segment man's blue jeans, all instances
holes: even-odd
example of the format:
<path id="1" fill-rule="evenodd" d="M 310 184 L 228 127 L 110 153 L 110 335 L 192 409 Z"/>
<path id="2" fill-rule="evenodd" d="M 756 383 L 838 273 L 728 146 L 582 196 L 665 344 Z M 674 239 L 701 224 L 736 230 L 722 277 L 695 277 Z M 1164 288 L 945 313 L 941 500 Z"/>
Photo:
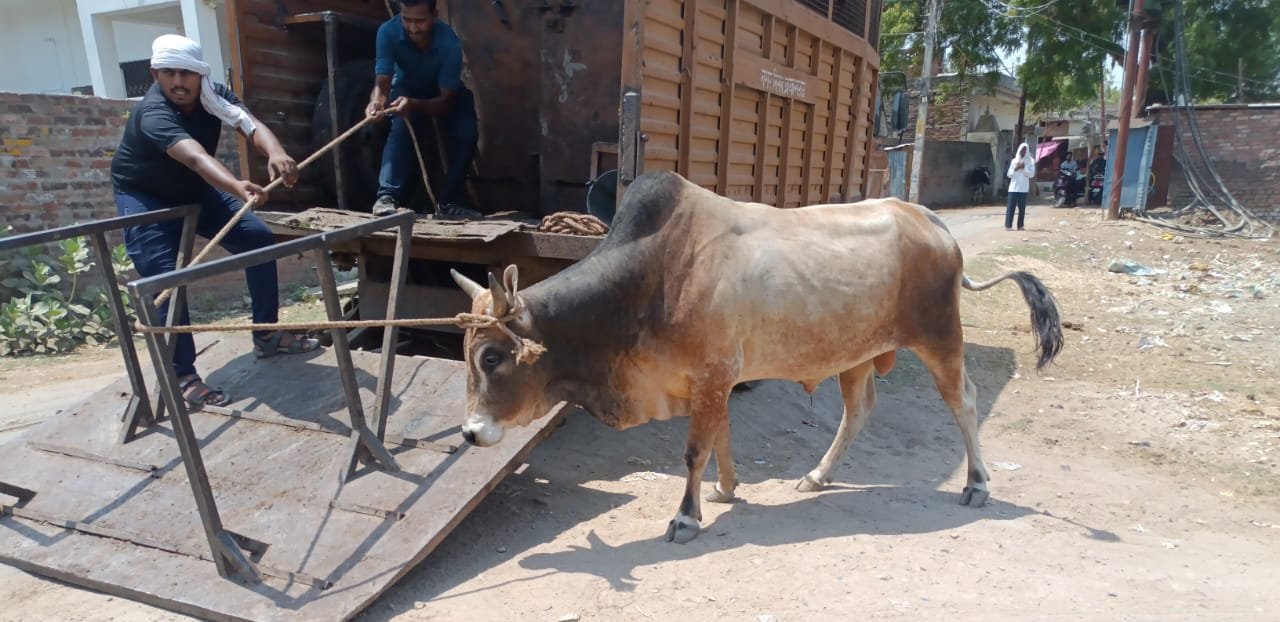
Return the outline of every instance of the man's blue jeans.
<path id="1" fill-rule="evenodd" d="M 196 226 L 198 235 L 211 240 L 243 204 L 235 197 L 206 185 L 204 190 L 190 200 L 181 202 L 168 201 L 131 190 L 114 189 L 118 214 L 122 216 L 194 203 L 201 204 Z M 174 270 L 181 237 L 182 219 L 176 219 L 153 224 L 127 228 L 124 232 L 126 249 L 140 275 L 146 277 Z M 278 321 L 278 279 L 276 265 L 274 261 L 250 267 L 244 272 L 252 302 L 252 315 L 254 323 L 274 323 Z M 223 240 L 220 246 L 232 253 L 241 253 L 274 244 L 274 236 L 262 220 L 250 211 L 243 216 Z M 178 377 L 194 374 L 196 353 L 192 334 L 176 334 L 173 368 Z M 190 324 L 189 315 L 185 307 L 176 322 L 181 325 Z M 167 315 L 168 301 L 158 309 L 160 323 Z M 256 333 L 260 339 L 271 335 L 270 331 Z"/>
<path id="2" fill-rule="evenodd" d="M 445 181 L 438 188 L 437 200 L 442 204 L 455 203 L 466 204 L 464 182 L 477 150 L 478 124 L 470 94 L 465 91 L 458 96 L 450 113 L 440 118 L 441 139 L 444 140 L 446 154 Z M 408 128 L 403 118 L 396 114 L 392 117 L 390 132 L 382 154 L 378 196 L 390 196 L 400 202 L 406 199 L 402 193 L 411 174 L 417 175 L 419 167 Z M 411 123 L 418 133 L 422 149 L 428 153 L 432 146 L 429 141 L 423 141 L 423 129 L 431 124 L 431 116 L 418 114 L 409 118 Z M 393 101 L 401 94 L 394 91 L 388 101 Z"/>

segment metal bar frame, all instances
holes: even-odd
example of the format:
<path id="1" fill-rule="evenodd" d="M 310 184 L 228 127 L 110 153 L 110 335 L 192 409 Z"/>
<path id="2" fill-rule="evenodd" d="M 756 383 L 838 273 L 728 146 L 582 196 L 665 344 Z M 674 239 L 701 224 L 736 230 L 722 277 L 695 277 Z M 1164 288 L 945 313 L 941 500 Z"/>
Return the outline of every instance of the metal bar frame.
<path id="1" fill-rule="evenodd" d="M 390 228 L 397 228 L 397 255 L 388 310 L 388 319 L 395 318 L 399 291 L 403 286 L 414 217 L 413 212 L 402 212 L 350 227 L 284 242 L 130 282 L 127 287 L 139 311 L 140 321 L 147 327 L 155 327 L 156 309 L 152 301 L 154 296 L 165 289 L 180 288 L 163 326 L 174 326 L 175 310 L 181 302 L 181 288 L 198 280 L 294 255 L 315 251 L 326 311 L 331 319 L 341 319 L 341 312 L 329 254 L 330 247 Z M 250 583 L 260 582 L 262 574 L 272 574 L 254 564 L 235 535 L 223 527 L 186 404 L 180 393 L 172 365 L 173 339 L 164 339 L 162 333 L 146 332 L 145 336 L 165 403 L 171 414 L 174 432 L 214 561 L 220 576 Z M 333 329 L 333 342 L 351 422 L 350 458 L 342 474 L 344 481 L 361 461 L 373 461 L 390 473 L 400 470 L 383 441 L 395 352 L 386 342 L 394 346 L 398 331 L 388 326 L 382 356 L 382 373 L 378 379 L 375 433 L 366 422 L 345 331 Z"/>
<path id="2" fill-rule="evenodd" d="M 120 418 L 121 423 L 119 442 L 124 445 L 136 438 L 140 425 L 150 427 L 163 417 L 162 401 L 149 396 L 133 340 L 133 335 L 116 278 L 109 245 L 105 233 L 131 227 L 158 223 L 179 218 L 183 219 L 183 229 L 177 265 L 183 266 L 191 255 L 198 209 L 198 205 L 185 205 L 177 207 L 105 219 L 19 235 L 0 239 L 0 252 L 7 251 L 79 237 L 88 237 L 94 251 L 100 274 L 105 284 L 114 328 L 119 340 L 121 353 L 132 391 L 129 401 Z M 177 311 L 186 300 L 180 300 L 171 305 L 171 311 Z"/>

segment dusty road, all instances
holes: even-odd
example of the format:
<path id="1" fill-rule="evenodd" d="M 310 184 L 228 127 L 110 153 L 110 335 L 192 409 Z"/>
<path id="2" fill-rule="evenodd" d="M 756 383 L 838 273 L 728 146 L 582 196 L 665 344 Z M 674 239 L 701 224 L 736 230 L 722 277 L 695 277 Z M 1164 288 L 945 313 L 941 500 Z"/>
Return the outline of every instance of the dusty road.
<path id="1" fill-rule="evenodd" d="M 526 468 L 503 483 L 423 564 L 359 617 L 363 620 L 825 620 L 829 619 L 1070 620 L 1280 620 L 1280 483 L 1274 450 L 1280 442 L 1280 391 L 1276 386 L 1279 244 L 1175 239 L 1149 227 L 1099 222 L 1096 211 L 1031 207 L 1027 232 L 1004 232 L 999 208 L 943 212 L 966 252 L 968 274 L 981 279 L 1008 269 L 1030 269 L 1055 292 L 1069 326 L 1066 347 L 1056 367 L 1034 373 L 1026 309 L 1013 285 L 964 296 L 967 352 L 979 394 L 984 456 L 992 476 L 992 501 L 980 510 L 956 505 L 965 476 L 959 432 L 920 364 L 907 353 L 878 385 L 879 404 L 825 492 L 801 494 L 793 486 L 827 448 L 839 419 L 839 399 L 831 382 L 810 397 L 797 386 L 773 381 L 734 397 L 731 407 L 740 499 L 731 505 L 704 504 L 703 534 L 684 547 L 661 542 L 683 488 L 684 421 L 655 423 L 620 433 L 579 415 L 531 454 Z M 0 620 L 183 620 L 156 609 L 43 580 L 0 565 Z M 68 389 L 36 391 L 49 383 L 68 382 L 87 394 L 111 376 L 78 371 L 113 352 L 48 362 L 36 373 L 5 360 L 0 368 L 0 401 L 21 404 L 25 418 L 55 406 Z M 1136 262 L 1153 274 L 1108 273 L 1116 259 Z"/>

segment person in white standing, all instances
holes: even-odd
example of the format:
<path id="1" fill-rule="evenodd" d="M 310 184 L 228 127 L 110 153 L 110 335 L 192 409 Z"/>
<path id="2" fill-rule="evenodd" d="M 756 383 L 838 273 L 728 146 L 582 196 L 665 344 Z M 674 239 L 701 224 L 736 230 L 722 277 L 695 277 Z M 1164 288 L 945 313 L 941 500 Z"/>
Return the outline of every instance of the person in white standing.
<path id="1" fill-rule="evenodd" d="M 1010 181 L 1005 219 L 1005 229 L 1009 231 L 1013 230 L 1013 222 L 1015 207 L 1017 208 L 1017 230 L 1023 230 L 1028 196 L 1031 180 L 1035 172 L 1035 164 L 1030 154 L 1028 144 L 1025 142 L 1020 145 L 1016 154 L 1009 164 L 1007 175 Z"/>

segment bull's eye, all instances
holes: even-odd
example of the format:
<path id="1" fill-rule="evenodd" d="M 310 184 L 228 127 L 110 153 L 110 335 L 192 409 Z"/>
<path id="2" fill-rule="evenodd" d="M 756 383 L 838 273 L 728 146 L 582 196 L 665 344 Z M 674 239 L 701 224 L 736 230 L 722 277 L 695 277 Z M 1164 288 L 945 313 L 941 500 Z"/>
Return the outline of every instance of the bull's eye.
<path id="1" fill-rule="evenodd" d="M 491 348 L 484 351 L 480 360 L 482 370 L 486 373 L 493 373 L 503 360 L 503 355 L 501 351 L 496 349 Z"/>

